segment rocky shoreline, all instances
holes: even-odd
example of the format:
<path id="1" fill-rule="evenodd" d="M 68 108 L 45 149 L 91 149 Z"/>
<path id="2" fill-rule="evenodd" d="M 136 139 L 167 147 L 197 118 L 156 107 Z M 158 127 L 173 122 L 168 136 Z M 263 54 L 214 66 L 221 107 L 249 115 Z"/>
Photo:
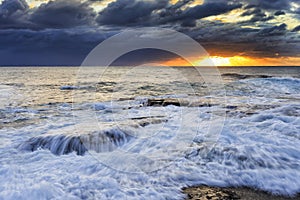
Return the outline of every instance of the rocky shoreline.
<path id="1" fill-rule="evenodd" d="M 186 200 L 300 200 L 300 195 L 294 196 L 296 197 L 276 196 L 266 192 L 253 189 L 249 188 L 226 188 L 212 187 L 206 186 L 202 185 L 204 186 L 198 186 L 186 188 L 183 188 L 183 191 L 187 196 Z"/>

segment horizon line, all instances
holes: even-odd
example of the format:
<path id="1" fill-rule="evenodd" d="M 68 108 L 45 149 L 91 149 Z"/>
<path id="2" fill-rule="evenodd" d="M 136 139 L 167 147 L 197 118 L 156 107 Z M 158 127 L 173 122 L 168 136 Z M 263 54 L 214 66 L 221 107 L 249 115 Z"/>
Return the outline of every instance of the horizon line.
<path id="1" fill-rule="evenodd" d="M 189 65 L 191 66 L 178 65 L 174 65 L 170 66 L 166 65 L 167 66 L 160 65 L 156 65 L 150 66 L 143 65 L 143 67 L 212 67 L 225 68 L 244 67 L 300 67 L 299 65 L 252 65 L 228 66 L 197 66 Z M 0 68 L 11 67 L 139 67 L 139 65 L 136 66 L 132 65 L 120 65 L 104 66 L 98 65 L 100 66 L 90 66 L 72 65 L 0 65 Z"/>

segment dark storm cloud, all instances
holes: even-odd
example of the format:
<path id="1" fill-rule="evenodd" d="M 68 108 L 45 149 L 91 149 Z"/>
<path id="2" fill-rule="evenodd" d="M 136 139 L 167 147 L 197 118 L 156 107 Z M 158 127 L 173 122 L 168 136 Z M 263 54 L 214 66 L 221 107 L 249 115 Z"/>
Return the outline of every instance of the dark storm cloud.
<path id="1" fill-rule="evenodd" d="M 254 16 L 248 21 L 252 23 L 257 22 L 265 22 L 271 20 L 275 18 L 274 16 L 262 16 L 256 15 Z"/>
<path id="2" fill-rule="evenodd" d="M 257 5 L 252 4 L 248 4 L 248 5 L 243 8 L 245 9 L 249 9 L 257 7 Z"/>
<path id="3" fill-rule="evenodd" d="M 227 2 L 220 1 L 216 2 L 210 1 L 211 2 L 206 2 L 203 4 L 188 8 L 182 11 L 180 10 L 176 10 L 176 9 L 171 12 L 170 13 L 170 9 L 165 9 L 167 10 L 160 12 L 160 18 L 156 21 L 159 21 L 161 25 L 162 24 L 174 22 L 178 22 L 182 24 L 184 26 L 195 26 L 196 24 L 196 20 L 211 16 L 223 14 L 238 8 L 242 8 L 242 4 L 231 4 Z"/>
<path id="4" fill-rule="evenodd" d="M 277 53 L 283 56 L 295 56 L 299 55 L 300 49 L 300 42 L 294 33 L 288 32 L 286 24 L 284 24 L 263 28 L 242 28 L 237 24 L 232 24 L 217 22 L 202 22 L 203 26 L 193 29 L 182 29 L 181 31 L 189 35 L 195 39 L 206 48 L 208 52 L 212 55 L 232 56 L 235 55 L 255 57 L 276 57 Z"/>
<path id="5" fill-rule="evenodd" d="M 296 26 L 292 31 L 292 32 L 296 32 L 300 31 L 300 25 Z"/>
<path id="6" fill-rule="evenodd" d="M 258 4 L 261 8 L 268 9 L 289 9 L 290 7 L 290 1 L 284 0 L 260 0 Z"/>
<path id="7" fill-rule="evenodd" d="M 287 14 L 294 14 L 294 17 L 300 19 L 300 8 L 296 9 L 298 10 L 291 9 L 293 8 L 292 5 L 293 4 L 299 5 L 300 1 L 298 0 L 252 0 L 250 4 L 249 1 L 245 0 L 240 0 L 244 2 L 244 4 L 248 4 L 245 6 L 244 5 L 244 9 L 247 10 L 255 8 L 259 8 L 265 11 L 272 12 L 274 12 L 274 15 L 277 16 Z"/>
<path id="8" fill-rule="evenodd" d="M 248 10 L 241 14 L 241 16 L 251 16 L 249 15 L 262 16 L 262 17 L 266 16 L 264 12 L 260 9 L 258 8 L 256 8 L 252 10 Z"/>
<path id="9" fill-rule="evenodd" d="M 104 35 L 100 33 L 103 31 L 87 30 L 83 29 L 59 30 L 48 29 L 43 31 L 23 30 L 4 30 L 0 31 L 0 64 L 5 66 L 10 65 L 80 65 L 87 54 L 98 44 L 111 35 Z"/>
<path id="10" fill-rule="evenodd" d="M 26 28 L 26 26 L 29 23 L 25 23 L 27 16 L 27 12 L 29 8 L 29 7 L 25 0 L 4 0 L 0 6 L 0 28 Z"/>
<path id="11" fill-rule="evenodd" d="M 249 9 L 257 7 L 264 9 L 278 10 L 285 9 L 289 9 L 290 7 L 290 2 L 295 2 L 299 0 L 293 0 L 289 1 L 285 0 L 253 0 L 251 1 L 244 1 L 245 3 L 249 3 L 248 5 L 243 8 L 248 9 Z"/>
<path id="12" fill-rule="evenodd" d="M 28 5 L 25 0 L 4 0 L 1 5 L 0 8 L 1 16 L 6 17 L 8 17 L 16 13 L 16 12 L 20 12 L 22 13 L 28 9 L 29 8 Z"/>
<path id="13" fill-rule="evenodd" d="M 261 22 L 263 22 L 271 20 L 275 18 L 274 16 L 267 16 L 263 10 L 259 8 L 254 8 L 256 9 L 252 9 L 246 10 L 243 14 L 242 12 L 241 16 L 252 16 L 252 17 L 248 22 L 252 23 L 260 21 Z"/>
<path id="14" fill-rule="evenodd" d="M 94 24 L 94 19 L 96 14 L 92 8 L 90 7 L 88 2 L 80 2 L 80 0 L 74 0 L 70 1 L 60 0 L 50 1 L 47 3 L 41 4 L 38 8 L 30 9 L 26 1 L 24 0 L 4 0 L 0 6 L 0 28 L 5 29 L 33 29 L 56 28 L 70 28 L 83 25 L 90 25 Z"/>
<path id="15" fill-rule="evenodd" d="M 149 63 L 153 63 L 158 62 L 156 63 L 162 62 L 166 62 L 173 59 L 177 58 L 181 58 L 181 57 L 175 54 L 170 52 L 157 49 L 151 49 L 147 48 L 149 49 L 144 49 L 132 51 L 119 57 L 119 58 L 112 63 L 112 66 L 118 66 L 123 65 L 130 66 L 134 65 L 135 66 L 141 65 Z"/>
<path id="16" fill-rule="evenodd" d="M 223 14 L 235 9 L 242 7 L 242 4 L 233 4 L 226 2 L 222 1 L 214 2 L 209 2 L 199 5 L 193 7 L 189 7 L 184 10 L 181 9 L 183 6 L 193 1 L 186 0 L 178 1 L 176 4 L 172 5 L 169 4 L 169 0 L 154 1 L 122 0 L 118 0 L 115 2 L 111 3 L 102 11 L 99 14 L 97 21 L 100 25 L 119 25 L 123 26 L 130 25 L 156 25 L 174 23 L 182 23 L 183 26 L 194 26 L 196 25 L 195 21 L 203 18 L 215 15 Z"/>
<path id="17" fill-rule="evenodd" d="M 199 19 L 210 16 L 223 14 L 235 9 L 243 7 L 242 6 L 242 4 L 230 4 L 223 2 L 219 2 L 221 3 L 206 3 L 202 5 L 196 6 L 186 10 L 185 11 L 183 15 L 185 17 L 191 18 L 194 19 Z"/>
<path id="18" fill-rule="evenodd" d="M 278 26 L 274 26 L 270 28 L 266 28 L 261 30 L 258 34 L 260 35 L 258 36 L 262 36 L 267 37 L 272 36 L 285 35 L 287 32 L 287 28 L 286 30 L 287 25 L 283 23 L 284 24 L 282 24 Z"/>
<path id="19" fill-rule="evenodd" d="M 151 19 L 151 15 L 153 11 L 161 9 L 167 6 L 169 2 L 168 0 L 152 1 L 125 0 L 118 0 L 115 2 L 113 2 L 108 5 L 104 10 L 100 12 L 98 18 L 97 17 L 97 22 L 102 25 L 122 25 L 143 24 L 147 24 Z"/>
<path id="20" fill-rule="evenodd" d="M 92 25 L 96 14 L 90 6 L 86 3 L 81 3 L 81 1 L 77 0 L 68 1 L 64 0 L 56 0 L 47 2 L 49 3 L 43 4 L 39 7 L 31 14 L 30 21 L 31 21 L 41 27 L 46 28 L 67 28 L 79 26 L 84 25 Z"/>
<path id="21" fill-rule="evenodd" d="M 285 12 L 280 10 L 281 11 L 277 11 L 273 14 L 277 16 L 278 16 L 287 14 Z"/>
<path id="22" fill-rule="evenodd" d="M 190 3 L 194 2 L 194 0 L 180 0 L 173 5 L 168 6 L 168 9 L 171 10 L 177 10 Z"/>
<path id="23" fill-rule="evenodd" d="M 300 8 L 299 8 L 293 13 L 297 15 L 296 16 L 300 21 Z"/>
<path id="24" fill-rule="evenodd" d="M 207 49 L 210 54 L 228 56 L 239 55 L 261 57 L 274 57 L 278 54 L 286 56 L 298 56 L 300 51 L 299 25 L 292 30 L 288 30 L 287 25 L 268 21 L 282 15 L 292 13 L 299 17 L 300 10 L 291 12 L 289 3 L 297 1 L 275 0 L 205 0 L 202 5 L 191 6 L 194 0 L 181 0 L 172 5 L 169 0 L 117 0 L 111 3 L 99 13 L 95 13 L 91 5 L 95 2 L 99 2 L 103 0 L 56 0 L 45 3 L 36 8 L 29 8 L 25 0 L 4 0 L 0 7 L 0 65 L 80 65 L 83 60 L 90 50 L 106 38 L 121 31 L 126 27 L 160 26 L 172 28 L 191 36 Z M 128 55 L 115 63 L 135 64 L 133 62 L 142 62 L 154 59 L 165 61 L 175 56 L 150 50 Z M 209 21 L 204 17 L 215 16 L 227 13 L 241 7 L 244 11 L 242 16 L 250 16 L 250 20 L 236 23 L 223 23 L 219 21 Z M 257 27 L 255 28 L 244 28 L 246 27 Z"/>
<path id="25" fill-rule="evenodd" d="M 229 4 L 224 2 L 214 3 L 216 2 L 212 3 L 206 3 L 202 5 L 197 5 L 199 6 L 192 7 L 184 11 L 182 15 L 182 18 L 199 19 L 201 19 L 210 16 L 216 15 L 223 14 L 235 9 L 243 7 L 242 6 L 242 4 Z"/>
<path id="26" fill-rule="evenodd" d="M 195 27 L 196 25 L 196 21 L 194 20 L 184 20 L 181 24 L 182 27 Z"/>

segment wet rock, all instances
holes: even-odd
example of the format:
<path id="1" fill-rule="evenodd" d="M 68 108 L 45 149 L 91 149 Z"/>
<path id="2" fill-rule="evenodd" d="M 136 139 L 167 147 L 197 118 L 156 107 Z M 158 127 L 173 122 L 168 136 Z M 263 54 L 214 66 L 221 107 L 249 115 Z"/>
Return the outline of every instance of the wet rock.
<path id="1" fill-rule="evenodd" d="M 226 106 L 227 109 L 237 109 L 238 106 L 230 105 Z"/>
<path id="2" fill-rule="evenodd" d="M 189 200 L 271 200 L 269 199 L 276 200 L 300 200 L 300 196 L 298 195 L 294 197 L 283 196 L 279 196 L 273 195 L 267 192 L 257 190 L 249 188 L 242 187 L 240 188 L 225 188 L 211 187 L 203 185 L 201 186 L 195 187 L 183 188 L 183 193 L 187 194 L 186 199 Z"/>
<path id="3" fill-rule="evenodd" d="M 192 200 L 237 200 L 241 199 L 235 192 L 228 189 L 214 188 L 215 187 L 199 186 L 201 187 L 196 187 L 188 188 L 184 189 L 184 192 L 188 194 L 187 197 L 187 199 Z"/>
<path id="4" fill-rule="evenodd" d="M 177 99 L 149 99 L 147 103 L 147 106 L 167 106 L 172 105 L 177 106 L 181 106 L 181 102 Z"/>
<path id="5" fill-rule="evenodd" d="M 190 101 L 186 99 L 181 99 L 169 98 L 165 99 L 161 98 L 156 98 L 154 99 L 148 99 L 148 100 L 145 105 L 148 106 L 167 106 L 171 105 L 176 106 L 193 107 L 209 107 L 217 105 L 218 104 L 211 104 L 211 102 L 209 101 Z"/>
<path id="6" fill-rule="evenodd" d="M 221 75 L 224 77 L 230 77 L 238 79 L 242 79 L 257 78 L 270 78 L 273 76 L 265 75 L 254 75 L 246 74 L 230 73 L 226 73 Z"/>

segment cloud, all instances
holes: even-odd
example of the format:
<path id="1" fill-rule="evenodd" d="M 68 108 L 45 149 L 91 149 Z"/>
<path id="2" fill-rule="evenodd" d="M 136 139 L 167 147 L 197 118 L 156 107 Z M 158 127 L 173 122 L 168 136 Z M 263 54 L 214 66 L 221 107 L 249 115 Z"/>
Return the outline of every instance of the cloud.
<path id="1" fill-rule="evenodd" d="M 8 28 L 24 28 L 29 24 L 25 22 L 27 17 L 27 12 L 29 8 L 29 7 L 25 0 L 4 0 L 0 6 L 0 27 L 1 29 Z"/>
<path id="2" fill-rule="evenodd" d="M 54 1 L 50 1 L 41 5 L 32 13 L 30 17 L 30 21 L 36 24 L 40 27 L 45 28 L 67 28 L 85 25 L 92 25 L 96 14 L 92 8 L 91 8 L 87 2 L 83 3 L 79 0 L 65 1 L 67 0 L 56 0 Z"/>
<path id="3" fill-rule="evenodd" d="M 254 8 L 256 9 L 246 10 L 243 14 L 242 12 L 241 16 L 248 16 L 252 15 L 259 16 L 263 17 L 266 16 L 264 12 L 259 8 Z"/>
<path id="4" fill-rule="evenodd" d="M 128 53 L 123 55 L 116 60 L 112 63 L 112 66 L 136 66 L 145 64 L 150 63 L 164 63 L 170 60 L 181 58 L 181 57 L 173 53 L 166 51 L 157 49 L 153 49 L 147 48 L 149 49 L 143 49 L 132 51 Z"/>
<path id="5" fill-rule="evenodd" d="M 18 11 L 24 12 L 25 11 L 29 8 L 28 5 L 25 0 L 4 0 L 0 6 L 1 12 L 2 15 L 9 16 L 13 14 Z"/>
<path id="6" fill-rule="evenodd" d="M 273 14 L 276 16 L 284 15 L 287 14 L 283 11 L 279 10 L 280 11 L 277 11 Z"/>
<path id="7" fill-rule="evenodd" d="M 168 0 L 152 1 L 127 0 L 118 0 L 111 3 L 102 11 L 99 14 L 97 21 L 100 25 L 124 25 L 122 26 L 130 25 L 137 25 L 141 24 L 145 25 L 151 21 L 151 16 L 154 11 L 164 8 L 168 5 L 169 1 Z"/>
<path id="8" fill-rule="evenodd" d="M 285 35 L 285 34 L 287 31 L 286 27 L 288 26 L 284 23 L 278 26 L 274 26 L 270 28 L 266 28 L 261 30 L 258 34 L 260 35 L 258 36 L 262 36 L 267 37 L 272 36 Z"/>
<path id="9" fill-rule="evenodd" d="M 9 29 L 0 31 L 0 65 L 4 66 L 11 65 L 29 65 L 33 66 L 40 65 L 80 65 L 87 54 L 98 44 L 111 35 L 103 35 L 101 30 L 89 29 L 79 29 L 59 30 L 50 29 L 37 31 L 31 30 L 15 30 Z"/>
<path id="10" fill-rule="evenodd" d="M 102 11 L 99 14 L 97 21 L 100 25 L 113 25 L 124 26 L 128 25 L 131 26 L 135 25 L 136 26 L 159 25 L 177 23 L 181 24 L 184 26 L 192 27 L 196 25 L 196 20 L 215 15 L 223 14 L 235 9 L 242 7 L 242 4 L 223 2 L 224 1 L 212 2 L 208 2 L 201 5 L 190 7 L 183 9 L 184 6 L 194 1 L 189 0 L 182 0 L 173 5 L 169 4 L 168 0 L 155 1 L 125 0 L 119 0 L 111 3 Z"/>
<path id="11" fill-rule="evenodd" d="M 291 57 L 299 55 L 300 49 L 300 42 L 296 34 L 287 30 L 287 25 L 283 24 L 261 28 L 243 28 L 238 24 L 233 24 L 218 22 L 210 22 L 200 21 L 201 26 L 193 29 L 189 29 L 187 28 L 179 30 L 189 35 L 205 47 L 210 54 L 218 56 L 238 56 L 261 57 L 276 57 L 277 53 L 283 56 L 291 56 Z"/>
<path id="12" fill-rule="evenodd" d="M 290 2 L 293 1 L 297 1 L 295 0 L 288 1 L 286 0 L 252 0 L 251 3 L 246 6 L 245 9 L 249 9 L 251 8 L 258 7 L 260 8 L 270 10 L 268 9 L 274 10 L 289 9 L 290 7 Z M 243 2 L 247 3 L 250 1 L 245 1 Z"/>
<path id="13" fill-rule="evenodd" d="M 182 27 L 195 27 L 196 25 L 196 21 L 194 20 L 184 20 L 181 24 Z"/>
<path id="14" fill-rule="evenodd" d="M 274 16 L 260 16 L 256 15 L 254 16 L 248 21 L 252 23 L 257 22 L 264 22 L 274 19 Z"/>
<path id="15" fill-rule="evenodd" d="M 244 9 L 248 9 L 255 8 L 258 6 L 253 4 L 248 4 L 248 5 L 244 7 Z"/>
<path id="16" fill-rule="evenodd" d="M 242 4 L 230 4 L 223 2 L 217 2 L 219 3 L 214 2 L 212 3 L 207 3 L 193 7 L 184 11 L 183 15 L 184 19 L 185 17 L 193 19 L 201 19 L 210 16 L 223 14 L 235 9 L 243 7 L 242 6 Z"/>
<path id="17" fill-rule="evenodd" d="M 261 22 L 269 21 L 270 20 L 274 19 L 274 16 L 267 16 L 263 10 L 259 8 L 255 7 L 255 9 L 253 9 L 251 8 L 242 13 L 241 16 L 252 16 L 252 17 L 248 22 L 252 23 L 260 21 Z"/>
<path id="18" fill-rule="evenodd" d="M 206 17 L 223 14 L 238 8 L 242 8 L 242 4 L 234 4 L 226 2 L 220 1 L 218 2 L 207 2 L 201 5 L 193 6 L 195 7 L 190 7 L 182 11 L 180 10 L 173 10 L 173 12 L 165 12 L 160 14 L 160 19 L 157 20 L 162 24 L 174 22 L 178 22 L 182 23 L 183 26 L 189 26 L 196 25 L 195 21 Z"/>
<path id="19" fill-rule="evenodd" d="M 295 11 L 290 10 L 291 3 L 297 0 L 254 0 L 250 2 L 245 0 L 205 0 L 203 4 L 195 5 L 193 0 L 180 0 L 173 4 L 168 0 L 114 0 L 99 13 L 95 13 L 92 7 L 92 2 L 103 0 L 56 0 L 47 2 L 35 8 L 30 8 L 25 0 L 4 0 L 0 6 L 0 65 L 79 65 L 91 49 L 109 36 L 118 33 L 124 28 L 131 28 L 147 26 L 168 27 L 185 33 L 195 39 L 213 55 L 233 56 L 238 55 L 260 57 L 275 57 L 277 52 L 284 56 L 297 56 L 300 51 L 300 43 L 298 35 L 300 29 L 298 25 L 291 31 L 287 30 L 287 24 L 276 24 L 276 20 L 268 21 L 286 13 L 288 18 L 292 12 L 296 18 L 300 9 Z M 119 64 L 149 61 L 154 58 L 164 61 L 175 57 L 165 53 L 149 50 L 130 54 L 125 58 L 118 60 Z M 211 21 L 207 17 L 225 14 L 236 9 L 244 10 L 241 16 L 249 16 L 250 20 L 235 23 L 231 22 Z"/>
<path id="20" fill-rule="evenodd" d="M 268 9 L 288 9 L 290 6 L 290 2 L 285 0 L 261 0 L 259 1 L 259 5 L 261 8 Z"/>
<path id="21" fill-rule="evenodd" d="M 292 31 L 292 32 L 296 32 L 300 31 L 300 25 L 296 26 Z"/>

